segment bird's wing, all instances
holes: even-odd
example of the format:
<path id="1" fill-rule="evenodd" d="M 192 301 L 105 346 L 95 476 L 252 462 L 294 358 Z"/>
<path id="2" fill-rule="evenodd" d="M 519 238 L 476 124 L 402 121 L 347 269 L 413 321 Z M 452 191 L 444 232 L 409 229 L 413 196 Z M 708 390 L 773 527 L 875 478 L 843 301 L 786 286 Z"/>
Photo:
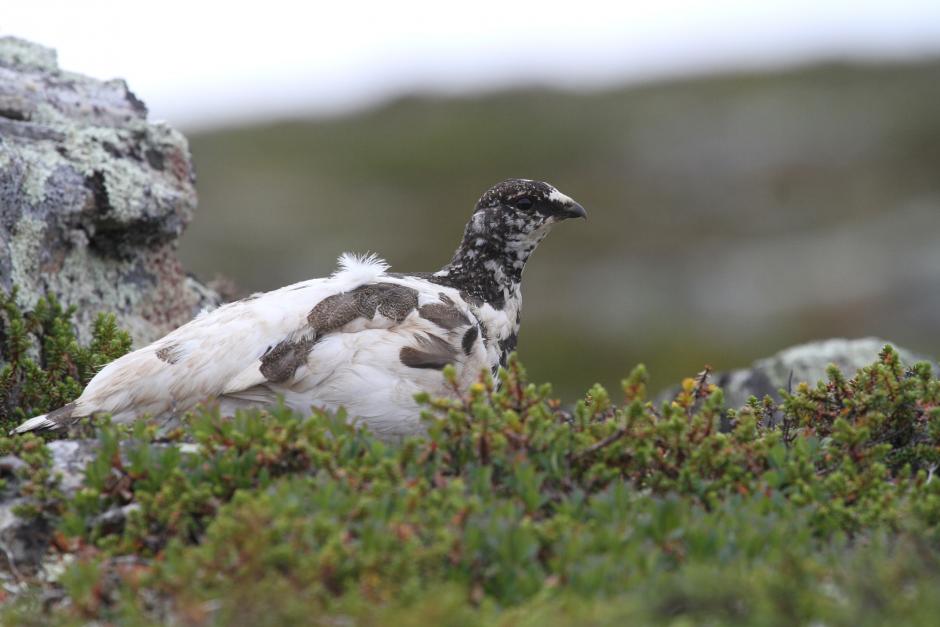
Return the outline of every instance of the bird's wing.
<path id="1" fill-rule="evenodd" d="M 313 404 L 326 407 L 345 407 L 354 415 L 365 418 L 387 417 L 399 411 L 415 414 L 413 396 L 418 391 L 436 391 L 444 383 L 439 371 L 451 363 L 470 378 L 478 376 L 481 369 L 490 367 L 479 321 L 456 289 L 439 286 L 420 277 L 386 276 L 358 288 L 324 298 L 308 313 L 306 328 L 275 343 L 255 361 L 231 379 L 224 392 L 225 398 L 249 402 L 269 402 L 282 395 L 289 404 L 305 411 Z"/>

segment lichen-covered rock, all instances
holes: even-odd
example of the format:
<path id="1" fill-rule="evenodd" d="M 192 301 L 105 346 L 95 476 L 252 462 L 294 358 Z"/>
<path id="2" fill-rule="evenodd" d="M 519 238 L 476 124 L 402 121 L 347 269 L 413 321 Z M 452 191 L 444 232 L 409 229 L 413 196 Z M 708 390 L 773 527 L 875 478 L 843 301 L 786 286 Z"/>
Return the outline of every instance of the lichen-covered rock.
<path id="1" fill-rule="evenodd" d="M 40 296 L 52 291 L 66 304 L 75 305 L 80 338 L 86 339 L 91 322 L 99 312 L 115 312 L 120 325 L 131 332 L 137 344 L 152 340 L 191 318 L 203 306 L 215 304 L 217 295 L 186 275 L 175 254 L 175 242 L 192 216 L 196 203 L 193 169 L 186 140 L 180 133 L 162 123 L 148 123 L 146 106 L 132 94 L 122 80 L 101 81 L 58 69 L 55 51 L 15 38 L 0 38 L 0 289 L 18 285 L 20 304 L 30 308 Z"/>
<path id="2" fill-rule="evenodd" d="M 0 558 L 4 563 L 0 570 L 18 579 L 19 575 L 36 572 L 46 554 L 53 528 L 44 517 L 21 517 L 17 509 L 30 503 L 30 499 L 19 495 L 22 478 L 21 468 L 28 465 L 16 456 L 6 455 L 0 461 L 0 478 L 4 479 L 0 493 Z M 87 466 L 95 457 L 97 450 L 97 442 L 93 440 L 65 440 L 49 443 L 48 448 L 51 454 L 51 476 L 61 477 L 58 484 L 64 498 L 70 498 L 82 486 Z M 0 581 L 7 581 L 9 577 L 0 576 Z"/>
<path id="3" fill-rule="evenodd" d="M 927 361 L 933 363 L 935 372 L 939 372 L 935 360 L 900 347 L 884 339 L 870 337 L 857 339 L 830 339 L 803 344 L 788 348 L 770 357 L 755 361 L 750 367 L 718 374 L 713 381 L 723 389 L 727 407 L 738 408 L 744 405 L 752 395 L 760 399 L 767 395 L 779 401 L 778 390 L 794 387 L 803 382 L 813 385 L 818 381 L 827 379 L 827 367 L 831 364 L 836 365 L 846 377 L 852 377 L 858 369 L 874 362 L 885 345 L 890 344 L 896 348 L 903 363 L 909 366 L 919 361 Z"/>
<path id="4" fill-rule="evenodd" d="M 35 505 L 34 499 L 20 495 L 24 467 L 28 465 L 22 460 L 12 455 L 0 456 L 0 477 L 3 481 L 0 487 L 0 583 L 5 581 L 5 575 L 32 574 L 45 566 L 43 560 L 47 555 L 50 539 L 54 530 L 45 517 L 24 517 L 18 514 L 18 508 L 27 505 Z M 90 439 L 53 441 L 46 444 L 50 455 L 49 476 L 55 478 L 55 485 L 63 500 L 71 499 L 83 486 L 89 464 L 95 460 L 99 450 L 99 441 Z M 137 507 L 133 505 L 126 507 L 118 507 L 103 513 L 95 523 L 112 527 L 122 525 L 128 513 Z M 192 454 L 198 450 L 196 445 L 184 443 L 179 445 L 167 444 L 155 444 L 156 448 L 177 446 L 183 454 Z"/>

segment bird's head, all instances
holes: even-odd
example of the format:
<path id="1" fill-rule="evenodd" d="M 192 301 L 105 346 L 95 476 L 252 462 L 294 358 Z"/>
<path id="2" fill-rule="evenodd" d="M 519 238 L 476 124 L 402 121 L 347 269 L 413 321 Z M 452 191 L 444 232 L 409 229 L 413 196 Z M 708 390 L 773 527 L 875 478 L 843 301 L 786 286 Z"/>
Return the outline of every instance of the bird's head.
<path id="1" fill-rule="evenodd" d="M 569 218 L 586 218 L 584 207 L 545 182 L 523 179 L 509 179 L 494 186 L 485 192 L 476 205 L 475 211 L 467 228 L 465 243 L 476 243 L 481 247 L 496 247 L 511 251 L 530 252 L 547 234 L 553 224 Z"/>
<path id="2" fill-rule="evenodd" d="M 463 239 L 450 263 L 434 275 L 436 279 L 464 290 L 499 309 L 503 306 L 507 297 L 518 293 L 522 274 L 529 256 L 555 223 L 574 217 L 586 218 L 586 212 L 582 206 L 547 183 L 524 179 L 509 179 L 494 186 L 485 192 L 478 202 L 465 231 Z"/>

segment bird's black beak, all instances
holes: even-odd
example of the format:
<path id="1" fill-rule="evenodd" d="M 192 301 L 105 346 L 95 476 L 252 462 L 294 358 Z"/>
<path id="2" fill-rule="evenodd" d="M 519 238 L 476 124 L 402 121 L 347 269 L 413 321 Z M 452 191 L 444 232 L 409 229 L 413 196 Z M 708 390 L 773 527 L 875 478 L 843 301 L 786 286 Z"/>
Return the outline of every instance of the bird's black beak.
<path id="1" fill-rule="evenodd" d="M 572 202 L 571 204 L 567 204 L 557 212 L 556 216 L 560 220 L 575 218 L 580 218 L 587 219 L 587 214 L 585 209 L 577 202 Z"/>

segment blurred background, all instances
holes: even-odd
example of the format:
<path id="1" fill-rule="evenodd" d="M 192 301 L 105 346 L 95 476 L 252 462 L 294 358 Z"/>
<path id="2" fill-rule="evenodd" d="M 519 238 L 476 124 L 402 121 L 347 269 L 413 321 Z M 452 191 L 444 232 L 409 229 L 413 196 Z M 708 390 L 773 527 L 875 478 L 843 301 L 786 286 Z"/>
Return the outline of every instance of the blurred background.
<path id="1" fill-rule="evenodd" d="M 940 2 L 809 2 L 579 2 L 560 12 L 548 3 L 477 0 L 462 8 L 439 2 L 354 3 L 238 2 L 77 2 L 33 0 L 5 6 L 0 31 L 57 48 L 61 67 L 101 78 L 124 77 L 157 119 L 165 119 L 189 136 L 198 176 L 199 210 L 182 241 L 180 254 L 189 269 L 204 280 L 223 277 L 239 292 L 265 290 L 330 272 L 342 251 L 377 251 L 398 270 L 434 270 L 448 261 L 477 198 L 491 184 L 512 176 L 547 180 L 588 208 L 589 222 L 563 224 L 542 244 L 526 271 L 520 352 L 535 380 L 550 380 L 569 401 L 596 380 L 614 387 L 637 361 L 649 365 L 657 388 L 709 365 L 719 369 L 741 366 L 791 344 L 824 337 L 876 335 L 940 356 Z"/>

